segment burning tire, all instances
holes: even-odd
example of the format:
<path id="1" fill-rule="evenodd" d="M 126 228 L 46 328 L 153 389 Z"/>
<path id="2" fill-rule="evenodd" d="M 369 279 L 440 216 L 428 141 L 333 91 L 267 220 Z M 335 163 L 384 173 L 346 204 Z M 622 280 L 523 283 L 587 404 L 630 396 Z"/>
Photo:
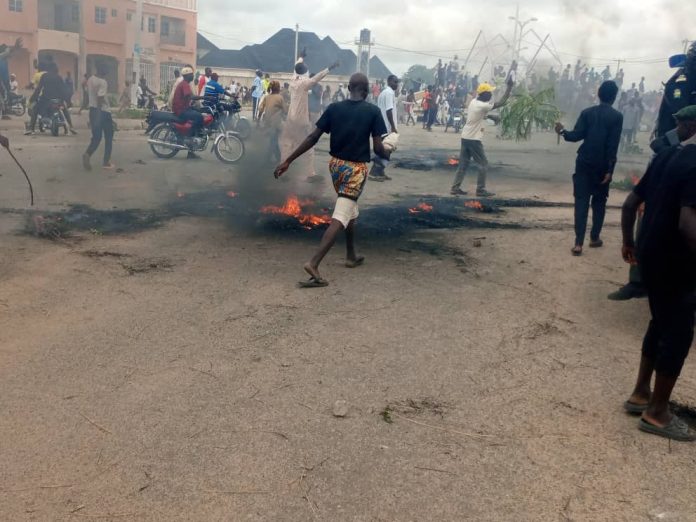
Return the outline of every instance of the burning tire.
<path id="1" fill-rule="evenodd" d="M 252 127 L 249 121 L 245 118 L 240 118 L 236 123 L 234 130 L 239 134 L 239 137 L 243 140 L 247 140 L 251 135 L 252 131 Z"/>
<path id="2" fill-rule="evenodd" d="M 222 162 L 228 164 L 233 164 L 238 162 L 244 155 L 245 149 L 243 141 L 237 136 L 229 133 L 227 136 L 220 136 L 214 143 L 213 150 L 217 158 Z"/>
<path id="3" fill-rule="evenodd" d="M 153 153 L 159 158 L 166 159 L 170 159 L 177 155 L 180 150 L 174 146 L 178 145 L 177 138 L 175 133 L 168 124 L 164 123 L 154 127 L 151 133 L 151 139 L 160 143 L 150 143 L 150 147 Z M 163 143 L 171 143 L 172 147 L 162 144 Z"/>

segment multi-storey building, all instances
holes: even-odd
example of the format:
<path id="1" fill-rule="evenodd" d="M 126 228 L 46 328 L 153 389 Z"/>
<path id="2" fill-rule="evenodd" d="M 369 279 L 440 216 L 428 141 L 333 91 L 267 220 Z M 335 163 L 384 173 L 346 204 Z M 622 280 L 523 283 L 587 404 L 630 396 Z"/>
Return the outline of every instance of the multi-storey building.
<path id="1" fill-rule="evenodd" d="M 131 79 L 134 52 L 140 51 L 141 72 L 154 90 L 164 89 L 172 77 L 174 68 L 196 63 L 197 11 L 197 0 L 143 0 L 143 15 L 140 21 L 136 20 L 136 0 L 0 0 L 0 43 L 11 44 L 20 36 L 23 40 L 23 49 L 13 54 L 9 62 L 10 71 L 16 74 L 20 85 L 27 85 L 40 61 L 53 60 L 57 64 L 62 75 L 69 71 L 77 78 L 80 49 L 80 24 L 84 38 L 84 52 L 86 56 L 87 71 L 93 71 L 97 63 L 104 63 L 109 70 L 108 80 L 111 91 L 115 93 L 123 90 L 125 81 Z M 140 29 L 140 46 L 136 45 L 136 29 Z"/>

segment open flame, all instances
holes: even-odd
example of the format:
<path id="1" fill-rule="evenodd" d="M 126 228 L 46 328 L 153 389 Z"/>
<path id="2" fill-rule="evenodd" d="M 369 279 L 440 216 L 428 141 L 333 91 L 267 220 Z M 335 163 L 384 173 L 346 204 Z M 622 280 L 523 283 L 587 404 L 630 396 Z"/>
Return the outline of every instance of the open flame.
<path id="1" fill-rule="evenodd" d="M 483 205 L 480 201 L 476 200 L 469 200 L 471 201 L 466 201 L 464 204 L 465 207 L 470 208 L 477 210 L 484 210 L 484 206 Z"/>
<path id="2" fill-rule="evenodd" d="M 413 208 L 409 208 L 409 213 L 414 214 L 420 213 L 423 212 L 429 212 L 433 210 L 433 206 L 423 202 L 417 205 L 417 206 Z"/>
<path id="3" fill-rule="evenodd" d="M 449 158 L 447 162 L 448 164 L 452 166 L 456 166 L 459 165 L 459 160 L 455 158 Z"/>
<path id="4" fill-rule="evenodd" d="M 314 227 L 331 223 L 331 217 L 328 215 L 322 215 L 308 214 L 303 212 L 303 207 L 313 204 L 311 200 L 306 200 L 300 201 L 295 195 L 290 195 L 282 206 L 267 205 L 262 207 L 260 211 L 265 214 L 283 215 L 297 219 L 299 223 L 310 229 Z"/>

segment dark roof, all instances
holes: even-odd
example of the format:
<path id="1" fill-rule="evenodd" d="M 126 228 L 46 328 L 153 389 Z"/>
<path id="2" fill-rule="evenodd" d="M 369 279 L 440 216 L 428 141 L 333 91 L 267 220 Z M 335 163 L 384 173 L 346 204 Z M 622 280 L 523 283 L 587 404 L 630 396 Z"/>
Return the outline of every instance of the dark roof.
<path id="1" fill-rule="evenodd" d="M 285 27 L 261 44 L 248 45 L 239 50 L 213 50 L 201 59 L 197 65 L 226 68 L 249 69 L 259 69 L 271 73 L 292 71 L 295 63 L 294 53 L 295 41 L 295 31 Z M 341 62 L 339 68 L 334 70 L 333 74 L 347 76 L 355 72 L 357 57 L 353 51 L 341 48 L 328 36 L 321 39 L 313 32 L 299 32 L 298 39 L 298 50 L 306 49 L 307 53 L 306 61 L 311 72 L 318 72 L 337 61 Z M 377 56 L 372 56 L 370 63 L 370 77 L 385 78 L 392 73 Z"/>
<path id="2" fill-rule="evenodd" d="M 219 48 L 199 32 L 197 34 L 197 49 L 203 49 L 211 51 L 219 50 Z"/>

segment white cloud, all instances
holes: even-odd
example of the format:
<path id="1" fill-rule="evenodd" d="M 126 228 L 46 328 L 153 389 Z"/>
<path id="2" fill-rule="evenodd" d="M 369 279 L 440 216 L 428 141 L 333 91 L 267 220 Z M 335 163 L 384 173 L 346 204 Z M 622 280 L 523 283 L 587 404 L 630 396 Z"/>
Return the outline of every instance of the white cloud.
<path id="1" fill-rule="evenodd" d="M 199 28 L 223 37 L 210 36 L 211 40 L 222 47 L 238 48 L 247 43 L 260 43 L 283 27 L 292 27 L 298 22 L 302 30 L 317 32 L 320 36 L 329 35 L 343 47 L 354 48 L 351 44 L 363 27 L 369 27 L 377 44 L 375 51 L 394 72 L 402 73 L 413 63 L 435 65 L 438 55 L 449 59 L 457 48 L 461 59 L 481 28 L 489 39 L 499 32 L 511 41 L 514 23 L 507 18 L 515 12 L 516 2 L 491 0 L 487 3 L 465 2 L 461 0 L 407 0 L 388 3 L 371 0 L 309 0 L 294 3 L 277 0 L 260 0 L 231 3 L 227 0 L 199 0 Z M 588 64 L 602 67 L 610 63 L 615 68 L 617 59 L 624 59 L 627 81 L 631 81 L 645 75 L 655 87 L 671 73 L 666 65 L 668 56 L 681 50 L 683 38 L 696 39 L 696 2 L 685 0 L 615 0 L 611 3 L 601 3 L 594 0 L 527 0 L 521 4 L 520 18 L 537 17 L 538 21 L 528 25 L 543 37 L 549 32 L 564 62 L 574 63 L 579 54 Z M 530 35 L 522 45 L 527 48 L 522 54 L 531 55 L 536 49 L 536 39 Z M 472 70 L 479 68 L 487 53 L 483 50 L 473 57 Z M 545 64 L 551 61 L 549 54 L 541 53 Z M 498 55 L 505 47 L 497 47 L 490 54 Z M 652 58 L 657 63 L 645 63 Z"/>

